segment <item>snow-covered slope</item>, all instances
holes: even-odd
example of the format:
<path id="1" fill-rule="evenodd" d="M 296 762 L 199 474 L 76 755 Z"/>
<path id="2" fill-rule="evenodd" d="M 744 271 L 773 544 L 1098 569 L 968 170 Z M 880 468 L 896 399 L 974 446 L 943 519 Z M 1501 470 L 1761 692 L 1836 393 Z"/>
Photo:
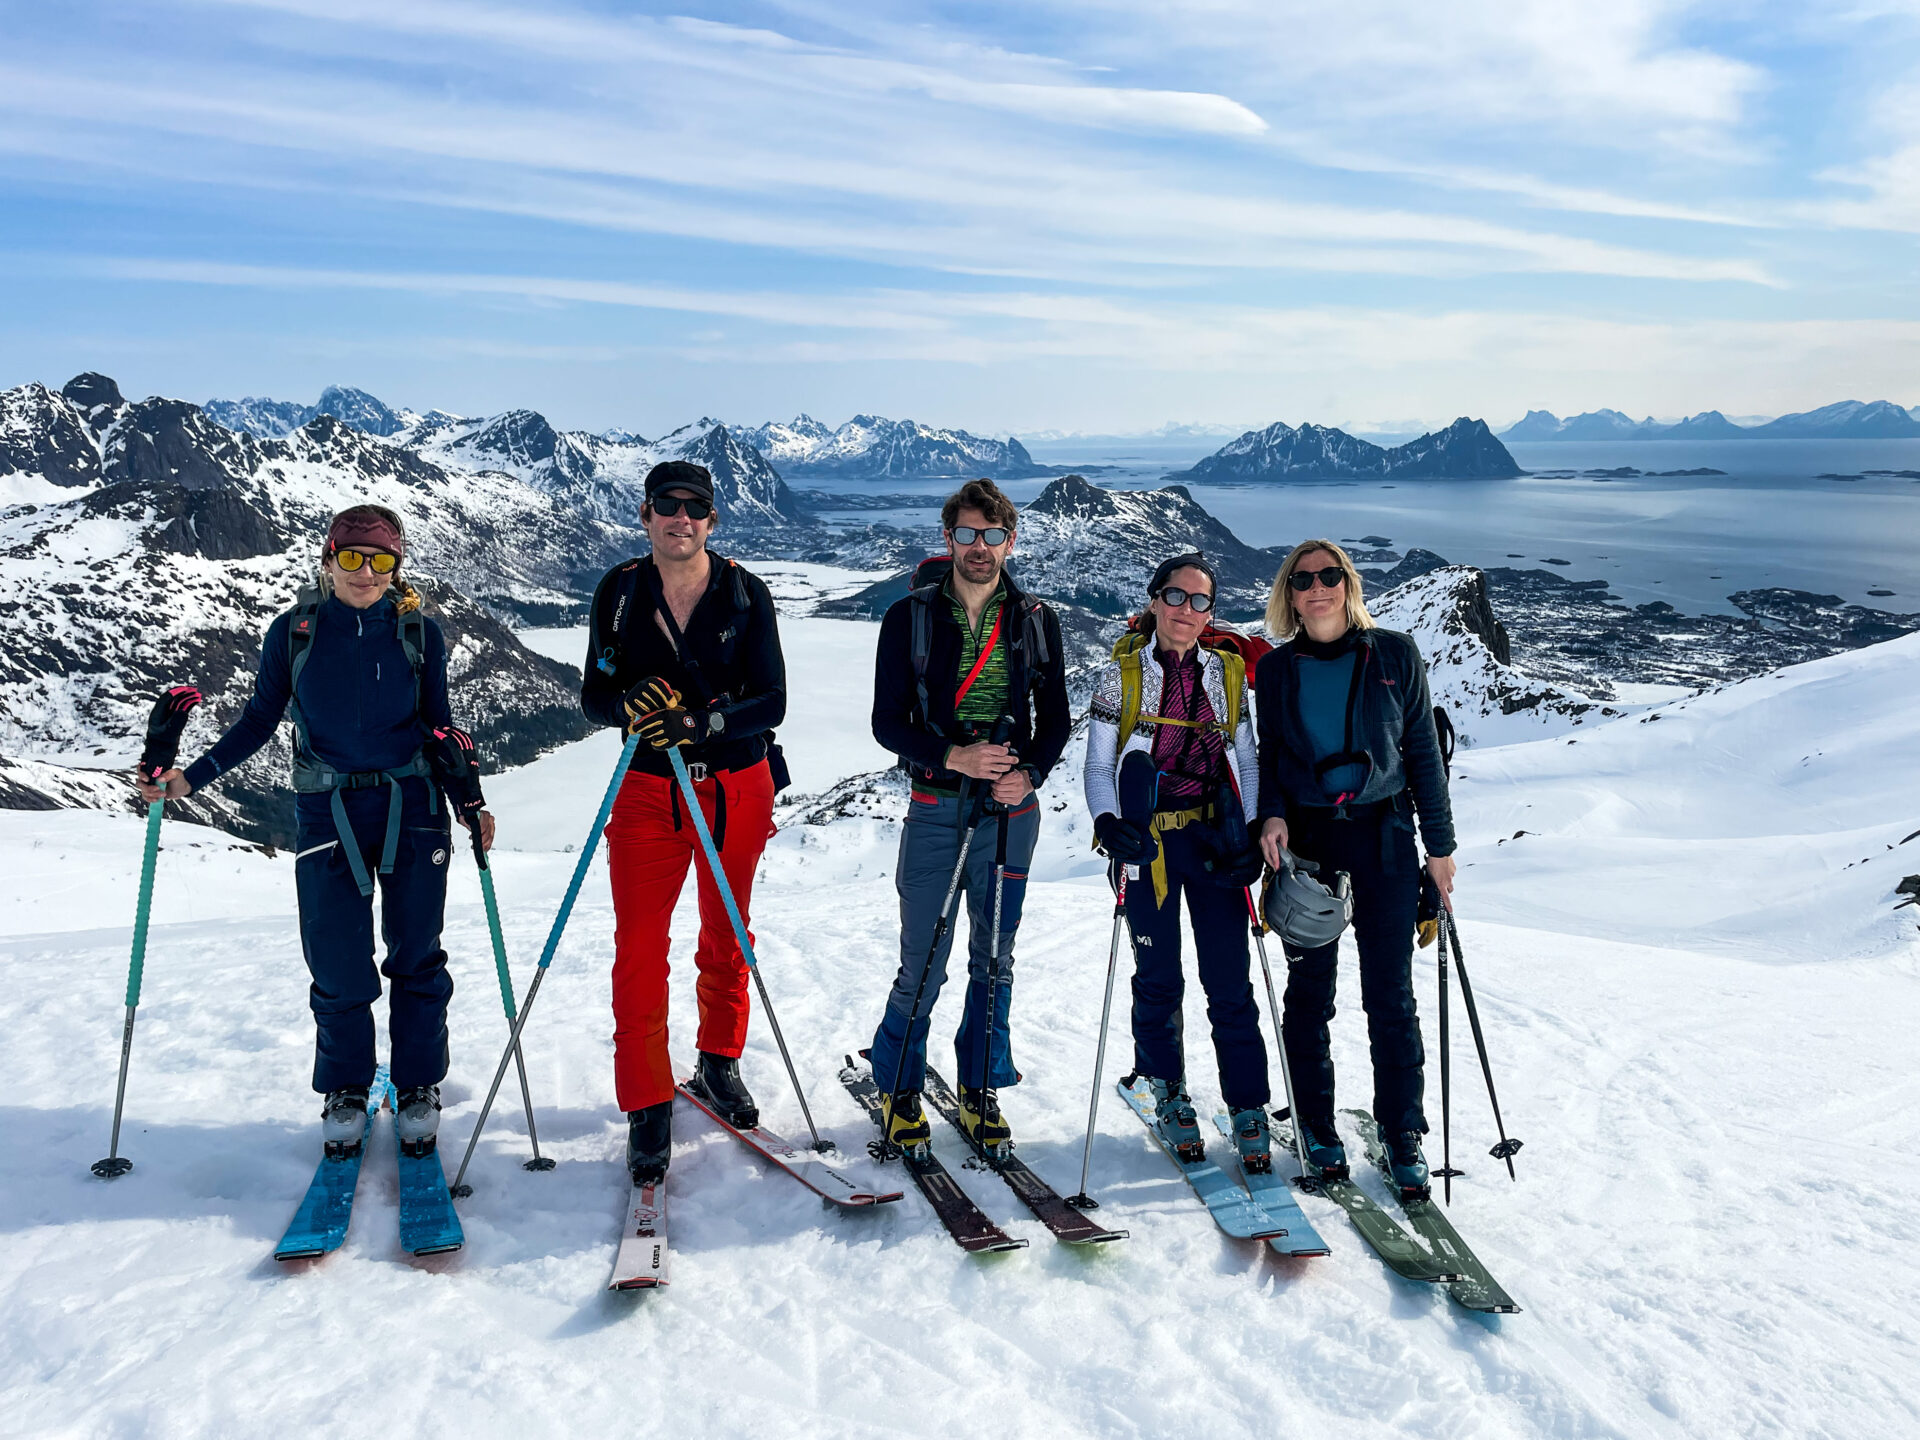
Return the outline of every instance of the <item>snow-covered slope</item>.
<path id="1" fill-rule="evenodd" d="M 1896 641 L 1550 741 L 1476 752 L 1463 761 L 1461 925 L 1510 1132 L 1525 1138 L 1516 1185 L 1483 1153 L 1493 1138 L 1455 990 L 1454 1218 L 1526 1313 L 1476 1321 L 1429 1288 L 1393 1280 L 1325 1200 L 1301 1198 L 1333 1253 L 1298 1262 L 1223 1237 L 1111 1093 L 1100 1110 L 1091 1177 L 1102 1220 L 1132 1237 L 1091 1257 L 1056 1248 L 993 1176 L 965 1168 L 951 1133 L 934 1137 L 960 1184 L 1032 1249 L 983 1263 L 954 1249 L 915 1193 L 875 1214 L 834 1214 L 687 1111 L 676 1119 L 671 1288 L 638 1298 L 604 1293 L 624 1192 L 607 1025 L 613 926 L 603 863 L 590 874 L 524 1040 L 552 1173 L 526 1173 L 524 1127 L 505 1095 L 476 1157 L 460 1255 L 412 1262 L 396 1248 L 391 1139 L 375 1139 L 345 1250 L 311 1267 L 277 1267 L 266 1257 L 313 1167 L 316 1104 L 289 862 L 168 826 L 122 1142 L 136 1169 L 108 1185 L 85 1169 L 107 1146 L 140 824 L 134 816 L 0 814 L 0 1025 L 8 1036 L 8 1104 L 0 1107 L 0 1413 L 25 1434 L 357 1435 L 366 1431 L 537 1437 L 665 1426 L 686 1435 L 1342 1436 L 1836 1440 L 1914 1432 L 1915 1188 L 1920 1186 L 1920 1118 L 1904 1103 L 1920 1006 L 1920 946 L 1886 899 L 1836 863 L 1825 887 L 1795 890 L 1791 875 L 1818 849 L 1920 804 L 1910 763 L 1920 698 L 1920 641 Z M 831 1078 L 842 1054 L 869 1039 L 898 950 L 892 820 L 865 815 L 776 836 L 756 884 L 754 922 L 766 981 L 820 1125 L 862 1175 L 869 1127 Z M 1048 810 L 1017 949 L 1012 1033 L 1023 1082 L 1001 1094 L 1026 1161 L 1061 1188 L 1077 1182 L 1112 906 L 1070 815 Z M 523 992 L 614 753 L 602 735 L 494 782 L 504 929 Z M 454 872 L 446 938 L 457 982 L 444 1130 L 450 1162 L 464 1141 L 505 1038 L 477 884 L 464 857 Z M 1788 876 L 1764 925 L 1705 913 L 1724 874 L 1711 851 L 1696 896 L 1681 891 L 1694 851 L 1647 848 L 1680 833 L 1743 836 L 1755 885 Z M 774 1128 L 805 1133 L 763 1015 L 755 1014 L 742 1066 Z M 671 1034 L 683 1062 L 695 1028 L 691 892 L 676 912 Z M 1342 1104 L 1366 1101 L 1365 1022 L 1351 998 L 1333 1024 Z M 1202 1004 L 1186 1006 L 1190 1082 L 1204 1111 L 1218 1104 Z M 845 724 L 828 716 L 783 730 L 790 748 L 831 758 Z M 1834 945 L 1775 947 L 1846 908 L 1860 913 Z M 360 1353 L 406 1357 L 407 1383 L 353 1378 Z M 1437 1055 L 1431 949 L 1415 969 L 1430 1057 Z M 946 1064 L 958 1006 L 951 986 L 934 1011 L 934 1058 Z M 1123 1000 L 1108 1051 L 1108 1083 L 1127 1063 Z M 794 628 L 795 670 L 818 662 Z"/>
<path id="2" fill-rule="evenodd" d="M 858 415 L 833 431 L 804 413 L 787 423 L 772 422 L 739 431 L 741 440 L 758 450 L 784 473 L 797 476 L 836 476 L 874 478 L 986 477 L 1004 479 L 1059 473 L 1036 463 L 1016 438 L 998 441 L 959 430 L 931 427 L 912 420 L 895 421 L 867 414 Z"/>

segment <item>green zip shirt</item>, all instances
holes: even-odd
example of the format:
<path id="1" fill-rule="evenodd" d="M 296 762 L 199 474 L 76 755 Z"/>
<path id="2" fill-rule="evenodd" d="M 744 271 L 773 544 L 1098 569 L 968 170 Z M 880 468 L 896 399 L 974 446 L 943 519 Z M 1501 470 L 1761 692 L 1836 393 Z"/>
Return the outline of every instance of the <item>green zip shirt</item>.
<path id="1" fill-rule="evenodd" d="M 965 697 L 955 708 L 955 719 L 991 725 L 1006 709 L 1009 687 L 1009 646 L 1011 638 L 1003 628 L 992 653 Z M 1001 584 L 983 609 L 978 630 L 970 628 L 965 605 L 954 595 L 950 577 L 943 587 L 961 634 L 960 659 L 954 682 L 956 689 L 972 670 L 1005 605 L 1005 585 Z"/>

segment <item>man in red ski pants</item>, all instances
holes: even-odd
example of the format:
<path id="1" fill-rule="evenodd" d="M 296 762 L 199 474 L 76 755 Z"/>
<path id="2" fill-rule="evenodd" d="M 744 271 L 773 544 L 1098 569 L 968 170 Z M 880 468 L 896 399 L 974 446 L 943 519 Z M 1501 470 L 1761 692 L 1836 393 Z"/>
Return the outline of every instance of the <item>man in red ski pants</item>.
<path id="1" fill-rule="evenodd" d="M 656 466 L 647 477 L 641 518 L 652 544 L 650 555 L 618 565 L 600 581 L 593 603 L 581 708 L 591 720 L 642 736 L 605 828 L 616 920 L 613 990 L 616 1094 L 629 1120 L 627 1162 L 635 1184 L 659 1183 L 670 1161 L 674 1074 L 667 1043 L 669 922 L 691 864 L 696 869 L 701 930 L 695 953 L 699 1022 L 691 1088 L 739 1129 L 757 1125 L 757 1108 L 738 1071 L 748 1025 L 750 976 L 667 752 L 680 747 L 742 919 L 749 919 L 754 870 L 771 832 L 773 798 L 786 779 L 772 730 L 785 716 L 785 674 L 772 598 L 764 582 L 706 547 L 716 523 L 711 475 L 699 465 L 677 460 Z"/>

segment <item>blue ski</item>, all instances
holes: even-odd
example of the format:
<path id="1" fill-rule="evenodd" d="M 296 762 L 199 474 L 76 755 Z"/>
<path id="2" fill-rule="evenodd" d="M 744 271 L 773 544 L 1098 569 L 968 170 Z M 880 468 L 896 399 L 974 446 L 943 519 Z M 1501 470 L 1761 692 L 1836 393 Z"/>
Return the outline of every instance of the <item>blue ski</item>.
<path id="1" fill-rule="evenodd" d="M 369 1114 L 366 1132 L 359 1150 L 351 1156 L 335 1158 L 322 1155 L 312 1181 L 294 1217 L 274 1251 L 276 1261 L 315 1258 L 339 1248 L 348 1232 L 352 1205 L 367 1144 L 371 1142 L 373 1122 L 390 1087 L 384 1065 L 378 1070 L 369 1094 Z"/>
<path id="2" fill-rule="evenodd" d="M 437 1149 L 419 1157 L 408 1156 L 396 1146 L 399 1178 L 399 1227 L 402 1247 L 415 1256 L 457 1251 L 464 1245 L 464 1234 L 445 1177 Z M 388 1081 L 389 1104 L 397 1110 L 397 1097 Z"/>
<path id="3" fill-rule="evenodd" d="M 1288 1182 L 1271 1171 L 1259 1172 L 1247 1170 L 1243 1165 L 1240 1170 L 1247 1189 L 1267 1210 L 1282 1217 L 1288 1228 L 1285 1233 L 1269 1237 L 1268 1244 L 1278 1253 L 1290 1256 L 1324 1256 L 1330 1254 L 1330 1249 L 1311 1224 L 1292 1194 Z M 1230 1117 L 1216 1113 L 1215 1125 L 1231 1144 L 1233 1133 Z"/>
<path id="4" fill-rule="evenodd" d="M 1130 1086 L 1124 1080 L 1116 1082 L 1116 1088 L 1186 1179 L 1223 1231 L 1236 1238 L 1263 1239 L 1287 1234 L 1288 1221 L 1268 1209 L 1209 1158 L 1190 1163 L 1181 1160 L 1165 1136 L 1154 1112 L 1152 1089 L 1141 1080 Z"/>

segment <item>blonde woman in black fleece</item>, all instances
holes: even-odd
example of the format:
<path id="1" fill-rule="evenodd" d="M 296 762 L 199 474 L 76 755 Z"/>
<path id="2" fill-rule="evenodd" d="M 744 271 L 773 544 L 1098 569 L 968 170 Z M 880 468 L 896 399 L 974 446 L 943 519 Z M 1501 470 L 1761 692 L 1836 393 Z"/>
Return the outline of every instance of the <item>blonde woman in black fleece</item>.
<path id="1" fill-rule="evenodd" d="M 1265 622 L 1278 647 L 1261 660 L 1256 675 L 1261 849 L 1268 864 L 1278 870 L 1283 849 L 1351 877 L 1363 1007 L 1367 1013 L 1374 1074 L 1373 1112 L 1388 1145 L 1395 1180 L 1404 1191 L 1421 1191 L 1429 1181 L 1420 1138 L 1428 1129 L 1422 1106 L 1424 1053 L 1410 973 L 1420 881 L 1415 826 L 1426 846 L 1428 870 L 1443 897 L 1450 897 L 1455 871 L 1452 817 L 1424 662 L 1412 636 L 1378 627 L 1364 606 L 1361 578 L 1345 551 L 1327 539 L 1297 545 L 1281 567 L 1271 593 Z M 1348 1161 L 1334 1124 L 1334 1080 L 1328 1026 L 1334 1011 L 1337 941 L 1289 957 L 1282 1029 L 1308 1159 L 1322 1171 L 1342 1172 Z"/>

